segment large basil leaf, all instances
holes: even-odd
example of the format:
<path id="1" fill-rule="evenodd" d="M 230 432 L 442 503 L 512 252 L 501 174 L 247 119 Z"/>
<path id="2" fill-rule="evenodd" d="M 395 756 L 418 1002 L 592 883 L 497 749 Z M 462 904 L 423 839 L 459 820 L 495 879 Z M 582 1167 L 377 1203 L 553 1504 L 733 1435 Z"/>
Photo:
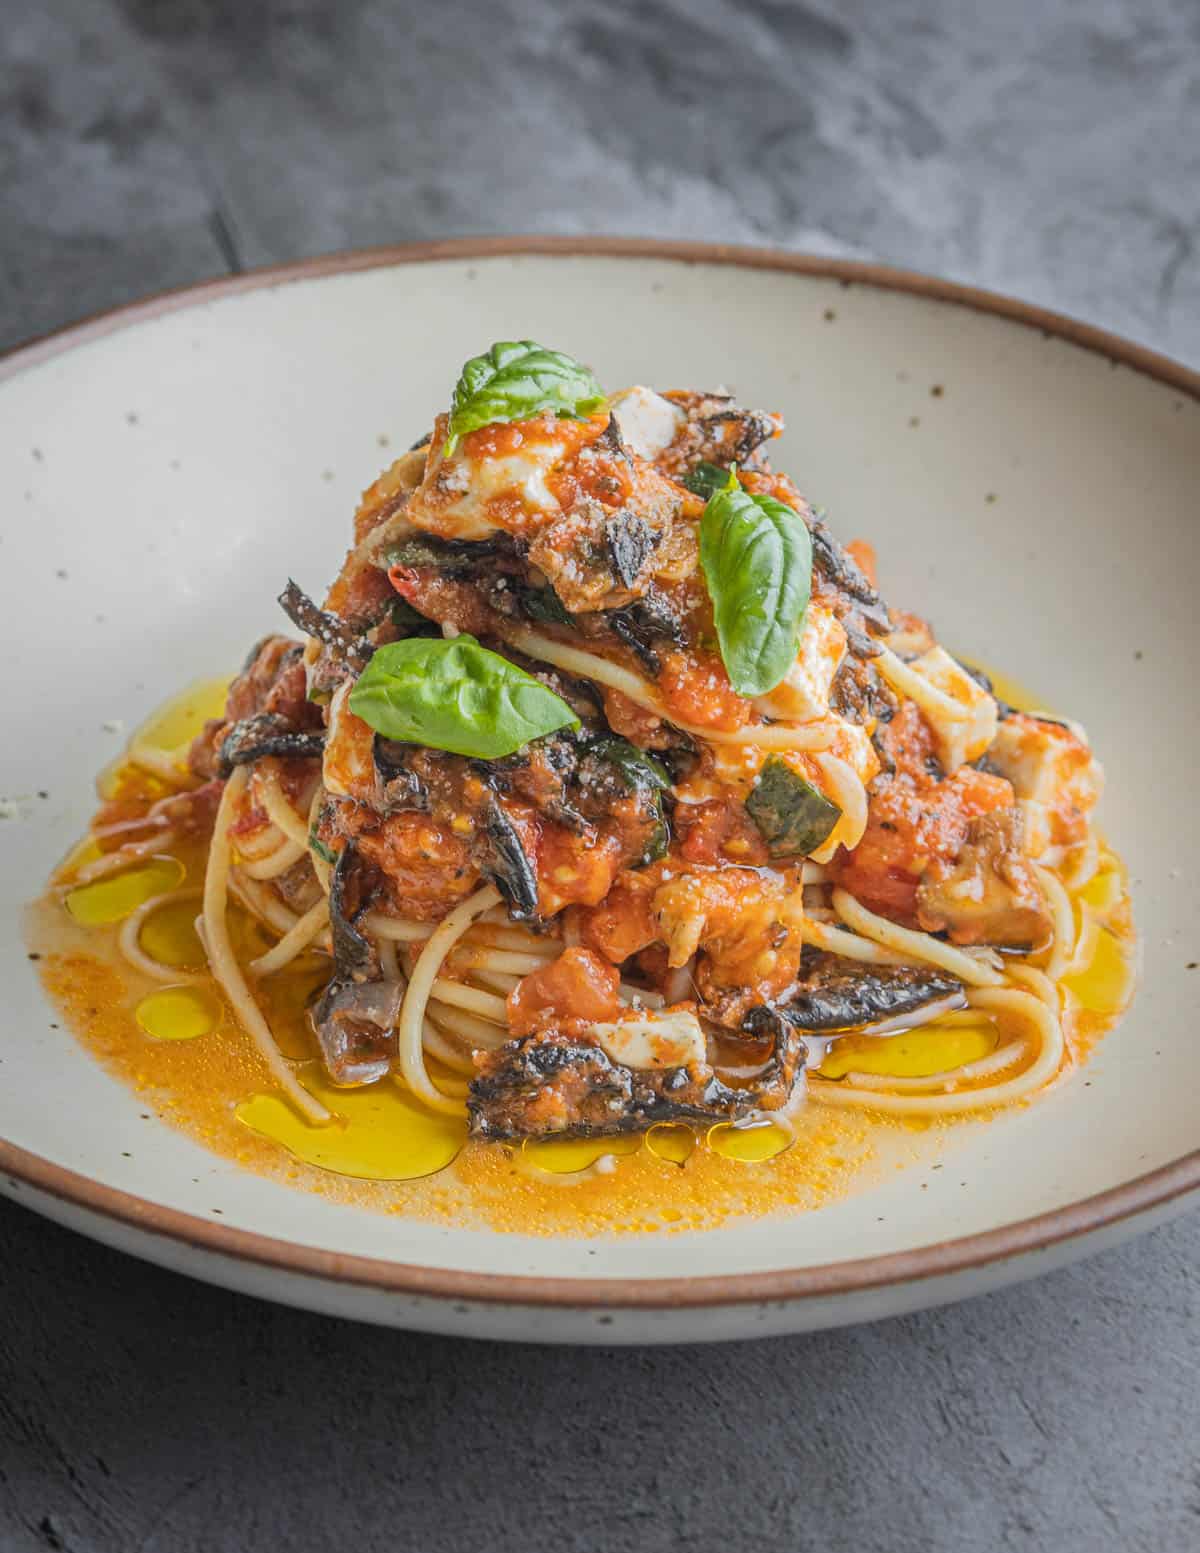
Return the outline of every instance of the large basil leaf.
<path id="1" fill-rule="evenodd" d="M 358 680 L 349 698 L 350 709 L 386 738 L 423 745 L 478 759 L 496 759 L 513 753 L 531 741 L 567 725 L 577 729 L 580 723 L 568 705 L 531 675 L 481 645 L 471 636 L 464 634 L 450 640 L 414 638 L 379 647 Z"/>
<path id="2" fill-rule="evenodd" d="M 464 366 L 453 395 L 445 454 L 452 453 L 462 435 L 489 424 L 529 419 L 549 409 L 561 417 L 584 417 L 599 409 L 605 401 L 603 391 L 590 370 L 566 355 L 526 340 L 497 342 L 483 355 L 470 359 Z"/>
<path id="3" fill-rule="evenodd" d="M 751 697 L 766 694 L 780 683 L 794 660 L 811 589 L 812 549 L 808 526 L 793 509 L 772 498 L 745 492 L 732 471 L 726 486 L 708 499 L 700 524 L 700 558 L 712 602 L 721 655 L 733 687 L 739 694 Z"/>
<path id="4" fill-rule="evenodd" d="M 827 840 L 841 816 L 841 809 L 778 757 L 772 756 L 765 763 L 755 786 L 745 801 L 745 807 L 764 839 L 772 857 L 805 856 L 817 849 Z"/>

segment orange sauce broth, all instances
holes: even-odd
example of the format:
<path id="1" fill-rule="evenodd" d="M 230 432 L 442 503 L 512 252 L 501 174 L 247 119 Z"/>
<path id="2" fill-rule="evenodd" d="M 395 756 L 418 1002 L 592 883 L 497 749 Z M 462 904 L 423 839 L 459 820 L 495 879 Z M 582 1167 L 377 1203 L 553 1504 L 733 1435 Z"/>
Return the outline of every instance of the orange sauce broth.
<path id="1" fill-rule="evenodd" d="M 470 1141 L 465 1119 L 434 1114 L 392 1079 L 358 1090 L 337 1089 L 325 1080 L 306 1010 L 330 974 L 328 958 L 312 950 L 253 988 L 284 1055 L 300 1064 L 300 1079 L 334 1114 L 327 1126 L 310 1126 L 272 1089 L 264 1065 L 207 970 L 195 926 L 207 846 L 197 838 L 88 884 L 73 884 L 75 872 L 101 854 L 95 842 L 85 841 L 68 857 L 50 888 L 28 911 L 28 936 L 47 994 L 85 1048 L 138 1094 L 158 1117 L 241 1166 L 337 1201 L 410 1217 L 540 1235 L 697 1230 L 739 1218 L 817 1208 L 937 1153 L 946 1137 L 971 1118 L 897 1119 L 803 1101 L 786 1119 L 699 1129 L 667 1122 L 631 1138 L 528 1142 L 521 1148 Z M 1133 931 L 1124 869 L 1106 853 L 1100 871 L 1074 898 L 1078 922 L 1090 920 L 1090 963 L 1063 982 L 1064 1030 L 1072 1057 L 1079 1062 L 1127 1005 L 1133 989 Z M 933 1074 L 988 1054 L 1000 1038 L 995 1024 L 941 1021 L 889 1038 L 849 1035 L 830 1040 L 818 1072 L 830 1080 L 858 1070 L 895 1076 Z M 221 704 L 219 681 L 187 691 L 142 726 L 132 742 L 178 760 L 192 731 Z M 117 944 L 123 922 L 154 896 L 184 891 L 144 915 L 136 938 L 142 951 L 177 975 L 158 981 L 129 963 Z M 157 777 L 128 763 L 106 770 L 100 781 L 102 797 L 153 798 L 168 790 Z M 235 950 L 243 963 L 270 946 L 270 937 L 240 906 L 230 902 L 229 919 Z M 1015 703 L 1014 686 L 997 689 Z"/>

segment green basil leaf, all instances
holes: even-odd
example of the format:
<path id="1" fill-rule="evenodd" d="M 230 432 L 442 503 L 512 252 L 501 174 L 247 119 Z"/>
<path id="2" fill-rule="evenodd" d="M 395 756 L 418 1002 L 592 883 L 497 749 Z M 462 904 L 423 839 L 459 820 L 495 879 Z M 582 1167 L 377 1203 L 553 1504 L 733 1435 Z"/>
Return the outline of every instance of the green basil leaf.
<path id="1" fill-rule="evenodd" d="M 450 455 L 464 434 L 490 424 L 529 419 L 549 409 L 561 417 L 584 418 L 600 408 L 606 400 L 602 390 L 591 371 L 567 355 L 526 340 L 497 342 L 484 354 L 466 362 L 454 391 L 444 453 Z"/>
<path id="2" fill-rule="evenodd" d="M 692 493 L 707 499 L 727 486 L 730 475 L 730 468 L 721 466 L 706 461 L 702 461 L 682 477 L 681 483 Z"/>
<path id="3" fill-rule="evenodd" d="M 700 557 L 712 603 L 721 656 L 735 691 L 749 697 L 767 694 L 782 681 L 795 658 L 798 638 L 811 592 L 812 546 L 808 528 L 798 513 L 776 499 L 747 492 L 737 483 L 736 471 L 731 471 L 727 485 L 708 500 L 700 524 Z"/>
<path id="4" fill-rule="evenodd" d="M 841 809 L 778 757 L 772 756 L 765 762 L 755 787 L 745 800 L 745 808 L 766 842 L 771 857 L 804 856 L 819 848 L 829 837 L 842 813 Z"/>
<path id="5" fill-rule="evenodd" d="M 567 725 L 578 729 L 580 722 L 567 704 L 531 675 L 464 634 L 452 639 L 413 638 L 379 647 L 364 670 L 349 697 L 350 710 L 387 738 L 418 744 L 478 759 L 497 759 L 515 752 L 531 741 Z"/>
<path id="6" fill-rule="evenodd" d="M 334 865 L 337 861 L 337 853 L 324 842 L 318 835 L 318 827 L 321 817 L 319 808 L 310 824 L 308 832 L 308 843 L 311 850 L 327 864 Z"/>

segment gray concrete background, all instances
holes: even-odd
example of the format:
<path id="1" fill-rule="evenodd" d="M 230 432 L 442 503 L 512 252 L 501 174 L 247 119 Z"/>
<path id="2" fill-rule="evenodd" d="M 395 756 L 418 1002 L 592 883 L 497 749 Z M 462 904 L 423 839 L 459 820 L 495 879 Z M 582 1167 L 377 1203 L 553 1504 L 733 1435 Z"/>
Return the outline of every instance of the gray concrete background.
<path id="1" fill-rule="evenodd" d="M 1200 359 L 1200 5 L 1195 1 L 817 0 L 444 2 L 420 7 L 353 0 L 0 0 L 0 340 L 12 342 L 161 286 L 347 246 L 471 232 L 602 231 L 764 242 L 889 260 L 1006 290 L 1094 320 L 1194 362 Z M 0 1550 L 382 1550 L 615 1553 L 683 1549 L 990 1553 L 996 1549 L 1181 1553 L 1200 1548 L 1200 1414 L 1196 1335 L 1200 1221 L 1195 1215 L 1070 1271 L 956 1308 L 813 1338 L 704 1350 L 585 1352 L 504 1349 L 358 1328 L 229 1296 L 121 1258 L 0 1204 Z"/>

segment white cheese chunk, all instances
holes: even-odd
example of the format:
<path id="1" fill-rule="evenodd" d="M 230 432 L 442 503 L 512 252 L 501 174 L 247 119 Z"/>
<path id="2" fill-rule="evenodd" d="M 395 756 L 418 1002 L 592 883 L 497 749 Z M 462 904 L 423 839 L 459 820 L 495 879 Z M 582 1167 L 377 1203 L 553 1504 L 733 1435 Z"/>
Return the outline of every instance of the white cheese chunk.
<path id="1" fill-rule="evenodd" d="M 614 1063 L 634 1069 L 658 1069 L 673 1068 L 706 1061 L 707 1051 L 705 1036 L 696 1015 L 686 1010 L 635 1014 L 618 1021 L 592 1025 L 592 1031 L 603 1049 Z"/>
<path id="2" fill-rule="evenodd" d="M 678 406 L 650 389 L 639 385 L 627 389 L 610 400 L 610 409 L 616 420 L 625 446 L 636 455 L 648 460 L 657 458 L 676 438 L 686 422 L 686 415 Z"/>
<path id="3" fill-rule="evenodd" d="M 824 716 L 828 711 L 831 686 L 846 651 L 846 633 L 841 623 L 830 609 L 812 602 L 807 610 L 796 657 L 783 680 L 769 693 L 756 699 L 754 705 L 766 717 L 778 720 L 802 722 Z"/>
<path id="4" fill-rule="evenodd" d="M 940 646 L 936 646 L 906 666 L 910 671 L 933 690 L 934 694 L 921 694 L 919 687 L 912 690 L 912 694 L 933 731 L 938 757 L 946 771 L 951 774 L 961 766 L 978 758 L 992 744 L 997 728 L 997 710 L 994 698 L 976 681 Z"/>
<path id="5" fill-rule="evenodd" d="M 1032 855 L 1040 855 L 1046 844 L 1033 851 L 1039 840 L 1060 843 L 1074 840 L 1082 818 L 1096 805 L 1103 787 L 1103 770 L 1090 752 L 1082 730 L 1045 721 L 1028 714 L 1014 714 L 1001 723 L 988 753 L 989 761 L 1011 784 L 1026 813 L 1027 849 Z"/>

